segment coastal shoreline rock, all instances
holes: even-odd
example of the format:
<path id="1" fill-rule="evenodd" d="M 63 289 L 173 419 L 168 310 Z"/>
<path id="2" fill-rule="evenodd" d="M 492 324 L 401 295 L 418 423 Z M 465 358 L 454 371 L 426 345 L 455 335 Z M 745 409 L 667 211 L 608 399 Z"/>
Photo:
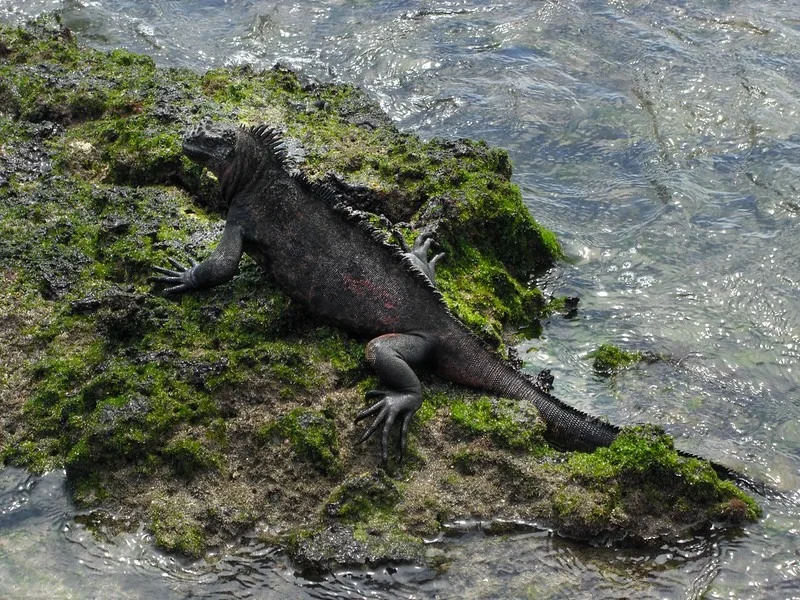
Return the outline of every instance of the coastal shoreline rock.
<path id="1" fill-rule="evenodd" d="M 627 431 L 613 447 L 590 454 L 558 452 L 544 443 L 542 423 L 533 407 L 460 389 L 427 376 L 424 401 L 411 430 L 408 461 L 382 470 L 374 444 L 353 448 L 358 433 L 352 422 L 375 380 L 363 361 L 363 341 L 317 322 L 274 287 L 251 260 L 228 286 L 176 299 L 158 296 L 147 281 L 152 266 L 171 256 L 204 257 L 223 226 L 216 181 L 181 155 L 180 140 L 186 128 L 204 118 L 251 124 L 266 121 L 283 126 L 298 168 L 345 191 L 376 226 L 412 237 L 422 229 L 433 230 L 447 258 L 436 272 L 448 306 L 479 336 L 503 350 L 507 328 L 539 329 L 539 321 L 564 303 L 550 302 L 529 282 L 562 257 L 556 236 L 536 223 L 524 207 L 506 152 L 472 140 L 423 140 L 399 131 L 366 93 L 352 86 L 308 83 L 281 66 L 259 73 L 245 67 L 204 72 L 158 68 L 149 57 L 118 50 L 106 53 L 82 46 L 54 15 L 45 15 L 25 28 L 0 27 L 0 458 L 35 471 L 65 466 L 72 496 L 88 522 L 106 530 L 144 522 L 161 548 L 196 557 L 247 533 L 285 548 L 304 569 L 393 561 L 437 562 L 425 542 L 462 518 L 510 528 L 535 523 L 576 539 L 662 544 L 722 524 L 732 528 L 759 515 L 757 504 L 701 460 L 678 457 L 668 436 L 651 427 Z"/>

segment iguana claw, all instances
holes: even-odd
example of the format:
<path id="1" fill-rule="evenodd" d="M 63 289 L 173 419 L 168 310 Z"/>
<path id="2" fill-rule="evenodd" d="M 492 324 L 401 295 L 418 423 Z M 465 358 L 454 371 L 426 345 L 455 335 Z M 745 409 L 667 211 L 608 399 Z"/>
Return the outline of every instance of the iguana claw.
<path id="1" fill-rule="evenodd" d="M 371 425 L 366 429 L 356 442 L 358 444 L 362 443 L 368 439 L 383 425 L 381 440 L 381 456 L 384 464 L 388 463 L 388 441 L 391 430 L 397 419 L 401 417 L 400 452 L 400 461 L 402 459 L 407 447 L 407 437 L 411 419 L 421 404 L 420 394 L 395 392 L 383 390 L 373 390 L 366 393 L 366 398 L 380 398 L 377 402 L 357 415 L 354 422 L 358 422 L 366 418 L 377 414 Z"/>
<path id="2" fill-rule="evenodd" d="M 429 231 L 424 231 L 418 235 L 414 242 L 413 247 L 409 247 L 403 235 L 395 229 L 392 234 L 405 254 L 417 268 L 418 268 L 427 276 L 431 283 L 435 285 L 435 269 L 436 263 L 444 257 L 446 253 L 439 253 L 429 259 L 428 254 L 432 244 L 434 244 L 433 234 Z"/>
<path id="3" fill-rule="evenodd" d="M 542 369 L 537 375 L 535 379 L 535 385 L 542 391 L 549 394 L 553 389 L 554 377 L 549 369 Z"/>
<path id="4" fill-rule="evenodd" d="M 192 278 L 192 272 L 199 264 L 191 258 L 189 258 L 191 267 L 186 267 L 171 257 L 168 257 L 168 261 L 172 264 L 173 269 L 169 269 L 157 266 L 151 268 L 164 276 L 151 277 L 147 280 L 154 283 L 166 284 L 171 286 L 163 290 L 165 294 L 171 294 L 183 292 L 191 290 L 195 288 Z"/>

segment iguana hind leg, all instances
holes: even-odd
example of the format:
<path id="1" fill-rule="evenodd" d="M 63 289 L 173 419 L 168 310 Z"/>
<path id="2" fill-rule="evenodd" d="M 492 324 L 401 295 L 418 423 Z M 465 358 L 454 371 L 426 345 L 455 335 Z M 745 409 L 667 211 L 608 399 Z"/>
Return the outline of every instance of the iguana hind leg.
<path id="1" fill-rule="evenodd" d="M 424 334 L 407 333 L 403 334 L 388 334 L 375 338 L 369 342 L 366 348 L 366 359 L 376 370 L 384 389 L 372 390 L 365 395 L 368 399 L 378 399 L 374 404 L 357 415 L 356 422 L 374 415 L 375 417 L 369 428 L 364 431 L 357 443 L 361 443 L 371 437 L 382 425 L 381 446 L 382 459 L 385 464 L 388 460 L 388 441 L 391 430 L 396 421 L 400 419 L 401 425 L 400 448 L 402 456 L 406 449 L 408 431 L 412 417 L 422 403 L 421 384 L 412 367 L 419 367 L 428 362 L 433 350 L 433 343 Z"/>

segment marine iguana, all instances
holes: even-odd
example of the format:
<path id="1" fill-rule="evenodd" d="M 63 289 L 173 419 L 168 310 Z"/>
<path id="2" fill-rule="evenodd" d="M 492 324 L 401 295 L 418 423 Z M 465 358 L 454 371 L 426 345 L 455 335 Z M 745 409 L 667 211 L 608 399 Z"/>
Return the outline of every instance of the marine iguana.
<path id="1" fill-rule="evenodd" d="M 411 418 L 422 403 L 422 388 L 415 371 L 425 367 L 446 380 L 500 396 L 533 402 L 546 424 L 546 438 L 557 446 L 588 451 L 612 443 L 620 428 L 573 408 L 551 395 L 552 378 L 546 370 L 535 380 L 507 363 L 473 334 L 449 311 L 434 283 L 434 266 L 442 255 L 427 259 L 432 237 L 420 233 L 413 248 L 391 244 L 384 235 L 341 202 L 336 192 L 289 169 L 280 131 L 267 125 L 251 127 L 203 123 L 185 134 L 183 152 L 217 176 L 228 211 L 223 236 L 208 258 L 187 268 L 171 257 L 172 268 L 153 267 L 160 275 L 151 279 L 168 286 L 164 291 L 171 294 L 220 285 L 234 277 L 243 251 L 252 256 L 289 296 L 307 306 L 317 317 L 352 333 L 371 338 L 366 347 L 366 359 L 378 374 L 382 387 L 365 394 L 374 403 L 358 414 L 355 421 L 375 417 L 357 441 L 361 443 L 381 429 L 381 457 L 387 462 L 389 434 L 395 424 L 400 423 L 400 452 L 404 453 Z"/>

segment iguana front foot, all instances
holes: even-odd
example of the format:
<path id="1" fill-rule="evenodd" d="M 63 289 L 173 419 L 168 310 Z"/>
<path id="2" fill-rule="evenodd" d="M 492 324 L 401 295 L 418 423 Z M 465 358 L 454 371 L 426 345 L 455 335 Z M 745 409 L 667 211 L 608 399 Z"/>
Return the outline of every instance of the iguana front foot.
<path id="1" fill-rule="evenodd" d="M 397 420 L 401 418 L 400 449 L 400 458 L 401 462 L 407 447 L 407 436 L 411 419 L 422 403 L 422 398 L 420 393 L 397 392 L 384 390 L 373 390 L 366 393 L 367 398 L 380 398 L 372 406 L 359 413 L 355 419 L 356 423 L 370 416 L 377 415 L 368 429 L 365 430 L 356 443 L 360 444 L 368 439 L 382 426 L 381 443 L 381 456 L 384 464 L 388 463 L 388 445 L 389 435 L 393 426 Z"/>
<path id="2" fill-rule="evenodd" d="M 410 248 L 401 233 L 396 230 L 392 232 L 394 236 L 404 253 L 411 261 L 415 266 L 427 276 L 431 283 L 435 285 L 435 269 L 436 263 L 444 257 L 446 253 L 439 253 L 428 260 L 428 253 L 432 245 L 435 241 L 433 235 L 430 231 L 424 231 L 418 235 L 414 242 L 413 247 Z"/>
<path id="3" fill-rule="evenodd" d="M 191 267 L 185 267 L 173 258 L 167 257 L 174 269 L 156 266 L 152 269 L 163 276 L 149 278 L 151 282 L 170 285 L 163 292 L 167 294 L 174 294 L 193 290 L 210 288 L 230 280 L 236 274 L 243 251 L 243 243 L 244 237 L 243 228 L 240 222 L 244 219 L 233 210 L 229 210 L 228 219 L 222 236 L 219 242 L 208 258 L 199 263 L 190 258 Z"/>
<path id="4" fill-rule="evenodd" d="M 164 293 L 169 294 L 180 293 L 194 289 L 198 286 L 194 283 L 193 272 L 199 264 L 189 257 L 191 267 L 186 267 L 173 258 L 168 257 L 169 262 L 173 265 L 174 269 L 169 269 L 153 265 L 152 269 L 157 272 L 162 274 L 162 276 L 150 277 L 149 281 L 155 283 L 166 284 L 170 286 L 164 289 Z"/>

